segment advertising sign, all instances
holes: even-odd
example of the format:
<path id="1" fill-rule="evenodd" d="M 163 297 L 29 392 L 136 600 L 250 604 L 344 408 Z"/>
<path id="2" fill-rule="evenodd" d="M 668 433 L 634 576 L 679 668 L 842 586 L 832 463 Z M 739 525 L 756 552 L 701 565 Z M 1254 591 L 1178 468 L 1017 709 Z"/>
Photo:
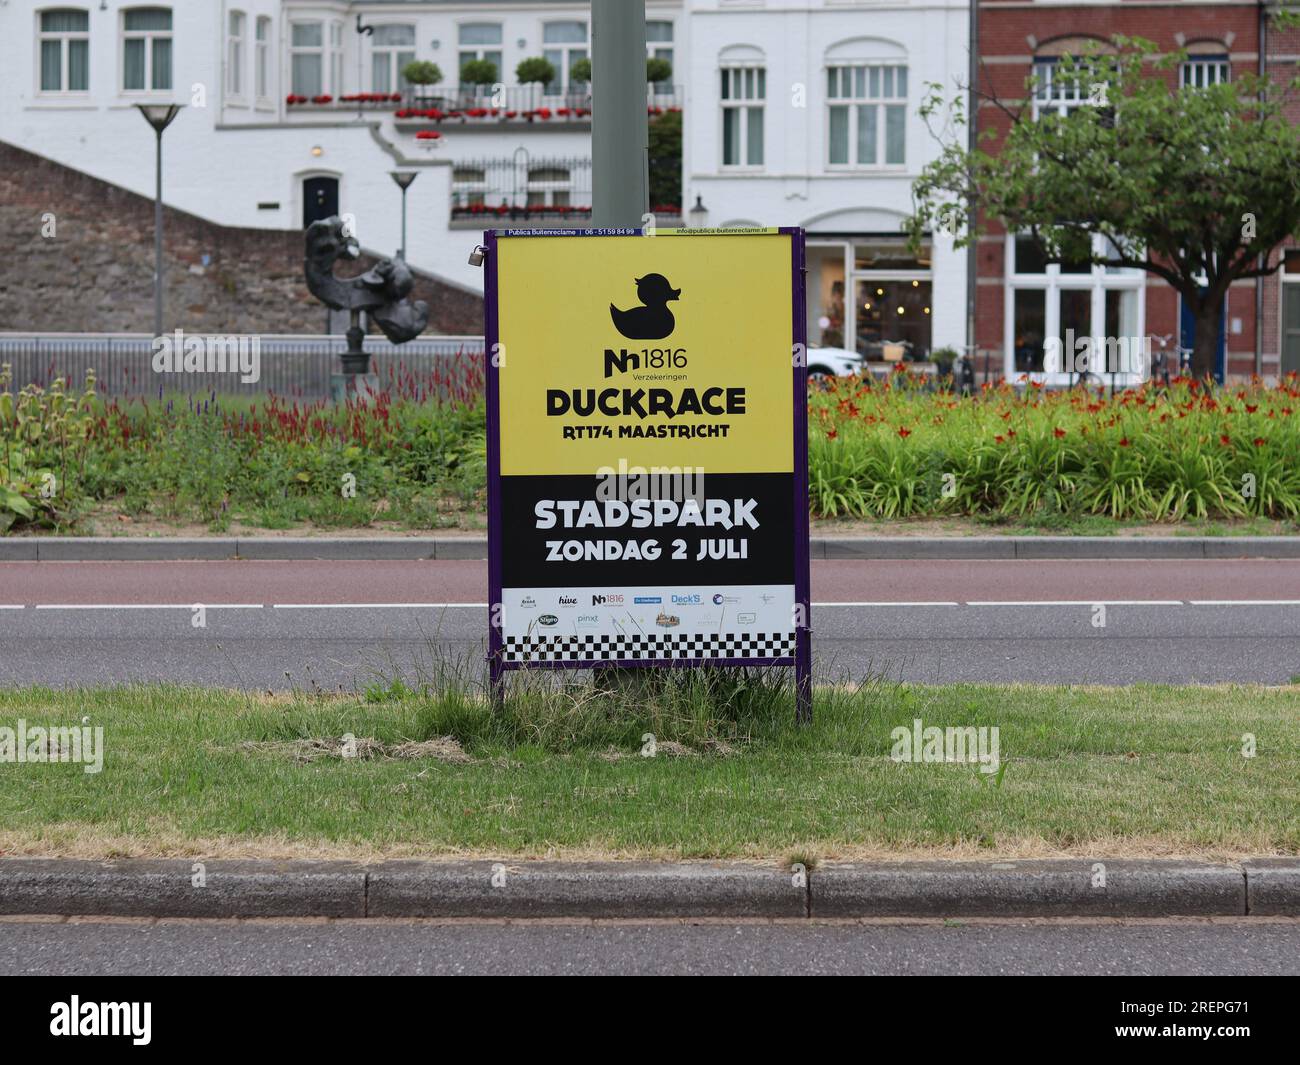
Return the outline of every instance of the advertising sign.
<path id="1" fill-rule="evenodd" d="M 503 231 L 487 235 L 487 286 L 490 644 L 494 680 L 504 668 L 720 665 L 797 665 L 802 688 L 807 686 L 809 636 L 803 237 L 801 230 L 659 230 L 648 236 L 637 230 Z"/>

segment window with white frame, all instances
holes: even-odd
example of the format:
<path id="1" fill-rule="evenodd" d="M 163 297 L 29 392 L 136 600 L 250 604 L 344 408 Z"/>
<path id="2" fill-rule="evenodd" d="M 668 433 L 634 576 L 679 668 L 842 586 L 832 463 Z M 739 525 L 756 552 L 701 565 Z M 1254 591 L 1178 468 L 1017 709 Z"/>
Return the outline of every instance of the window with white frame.
<path id="1" fill-rule="evenodd" d="M 337 94 L 343 93 L 343 70 L 342 23 L 333 20 L 330 24 L 330 85 L 327 91 Z"/>
<path id="2" fill-rule="evenodd" d="M 1034 117 L 1038 118 L 1043 113 L 1051 112 L 1063 115 L 1087 102 L 1088 98 L 1078 80 L 1061 78 L 1058 68 L 1057 59 L 1038 59 L 1033 66 L 1033 81 Z"/>
<path id="3" fill-rule="evenodd" d="M 900 166 L 905 164 L 905 141 L 908 82 L 907 65 L 888 64 L 835 65 L 828 68 L 828 162 L 831 166 L 856 167 Z"/>
<path id="4" fill-rule="evenodd" d="M 87 10 L 59 9 L 40 12 L 38 34 L 40 92 L 45 93 L 88 92 L 89 27 Z"/>
<path id="5" fill-rule="evenodd" d="M 256 36 L 255 47 L 255 92 L 258 99 L 266 99 L 269 95 L 270 55 L 270 36 L 271 18 L 264 16 L 257 18 L 255 32 Z"/>
<path id="6" fill-rule="evenodd" d="M 528 171 L 527 198 L 527 207 L 534 208 L 569 206 L 571 201 L 570 194 L 571 182 L 569 170 L 558 166 L 543 165 L 530 167 Z"/>
<path id="7" fill-rule="evenodd" d="M 1227 55 L 1217 56 L 1197 56 L 1183 63 L 1180 70 L 1180 83 L 1182 88 L 1203 88 L 1219 84 L 1224 84 L 1230 81 L 1230 64 Z"/>
<path id="8" fill-rule="evenodd" d="M 1101 263 L 1054 261 L 1030 234 L 1009 235 L 1006 246 L 1008 268 L 1005 369 L 1008 376 L 1045 375 L 1048 380 L 1063 381 L 1080 368 L 1099 377 L 1114 370 L 1124 376 L 1144 350 L 1145 274 L 1142 269 L 1119 266 L 1114 260 L 1119 254 L 1105 237 L 1093 236 L 1091 248 Z M 1049 367 L 1044 363 L 1049 345 L 1062 356 L 1059 364 Z M 1089 343 L 1097 358 L 1096 364 L 1080 361 L 1080 353 L 1087 353 Z"/>
<path id="9" fill-rule="evenodd" d="M 226 86 L 228 95 L 235 97 L 242 97 L 244 84 L 243 73 L 245 14 L 239 11 L 230 11 L 228 17 Z"/>
<path id="10" fill-rule="evenodd" d="M 458 70 L 463 69 L 468 62 L 481 60 L 493 63 L 501 77 L 503 30 L 500 23 L 464 23 L 458 27 Z"/>
<path id="11" fill-rule="evenodd" d="M 764 134 L 766 75 L 765 66 L 747 64 L 743 65 L 724 66 L 721 70 L 722 167 L 761 168 L 764 162 Z"/>
<path id="12" fill-rule="evenodd" d="M 467 208 L 484 205 L 486 201 L 487 185 L 486 168 L 480 165 L 469 164 L 454 167 L 452 177 L 452 208 Z"/>
<path id="13" fill-rule="evenodd" d="M 673 45 L 673 23 L 669 21 L 648 21 L 646 25 L 647 45 L 647 58 L 660 58 L 672 63 L 674 54 Z M 663 94 L 671 91 L 671 85 L 664 83 L 654 83 L 652 88 L 655 93 Z"/>
<path id="14" fill-rule="evenodd" d="M 312 22 L 295 22 L 291 24 L 290 39 L 290 90 L 292 94 L 311 97 L 324 93 L 324 24 L 318 21 Z"/>
<path id="15" fill-rule="evenodd" d="M 123 15 L 123 91 L 147 91 L 172 90 L 172 12 L 170 8 L 143 7 L 124 10 Z"/>
<path id="16" fill-rule="evenodd" d="M 587 22 L 575 21 L 546 22 L 543 27 L 543 55 L 556 69 L 556 80 L 545 87 L 545 93 L 549 95 L 562 94 L 570 83 L 572 66 L 578 61 L 589 58 Z"/>
<path id="17" fill-rule="evenodd" d="M 408 24 L 376 25 L 372 38 L 371 85 L 374 93 L 390 93 L 405 89 L 409 86 L 402 74 L 403 69 L 416 58 L 415 45 L 415 26 Z"/>

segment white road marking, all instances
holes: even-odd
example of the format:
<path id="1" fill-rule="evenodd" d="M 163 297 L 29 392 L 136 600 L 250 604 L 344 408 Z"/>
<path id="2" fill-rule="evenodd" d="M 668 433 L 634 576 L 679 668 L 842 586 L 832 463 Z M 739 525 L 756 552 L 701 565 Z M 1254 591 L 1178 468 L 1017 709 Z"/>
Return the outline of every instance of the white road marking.
<path id="1" fill-rule="evenodd" d="M 839 608 L 896 608 L 957 607 L 963 605 L 974 607 L 1045 607 L 1138 606 L 1300 606 L 1300 600 L 1090 600 L 990 601 L 816 601 L 810 605 L 818 609 Z M 279 604 L 194 603 L 172 604 L 33 604 L 35 610 L 110 611 L 143 610 L 193 610 L 197 605 L 209 610 L 259 610 L 268 608 L 290 610 L 405 610 L 488 609 L 487 602 L 461 602 L 413 603 L 301 603 Z M 0 604 L 0 610 L 20 611 L 28 608 L 26 604 Z"/>
<path id="2" fill-rule="evenodd" d="M 1094 599 L 1090 600 L 1064 601 L 967 601 L 966 606 L 1006 607 L 1061 606 L 1094 606 L 1098 605 L 1113 606 L 1175 606 L 1184 605 L 1182 600 L 1152 600 L 1132 601 Z"/>
<path id="3" fill-rule="evenodd" d="M 1300 600 L 1191 600 L 1191 605 L 1208 606 L 1261 606 L 1300 605 Z"/>
<path id="4" fill-rule="evenodd" d="M 842 602 L 814 602 L 810 605 L 817 608 L 832 607 L 955 607 L 961 605 L 956 601 L 919 601 L 915 602 L 895 601 L 844 601 Z"/>
<path id="5" fill-rule="evenodd" d="M 217 604 L 192 602 L 183 604 L 36 604 L 34 608 L 38 610 L 192 610 L 198 605 L 207 610 L 256 610 L 264 608 L 264 604 Z"/>
<path id="6" fill-rule="evenodd" d="M 461 608 L 488 609 L 488 603 L 463 603 L 446 602 L 442 603 L 315 603 L 293 604 L 272 604 L 274 609 L 308 610 L 313 609 L 438 609 Z"/>

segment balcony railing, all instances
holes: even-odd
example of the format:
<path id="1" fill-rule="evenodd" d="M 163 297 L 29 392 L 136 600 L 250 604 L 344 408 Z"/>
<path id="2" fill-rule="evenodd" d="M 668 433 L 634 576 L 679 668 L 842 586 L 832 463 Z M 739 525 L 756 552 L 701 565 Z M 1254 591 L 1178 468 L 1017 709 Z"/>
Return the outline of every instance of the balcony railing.
<path id="1" fill-rule="evenodd" d="M 589 225 L 591 213 L 592 166 L 590 157 L 534 157 L 521 148 L 511 156 L 455 161 L 453 168 L 452 183 L 451 222 L 454 228 L 512 228 L 559 224 Z M 670 225 L 680 214 L 680 204 L 660 205 L 651 207 L 658 225 Z"/>
<path id="2" fill-rule="evenodd" d="M 490 85 L 452 86 L 410 86 L 396 93 L 350 93 L 339 96 L 290 94 L 285 101 L 289 114 L 353 112 L 394 112 L 398 119 L 474 122 L 537 121 L 590 122 L 592 98 L 589 84 L 553 88 L 538 84 L 495 88 Z M 680 108 L 681 92 L 679 86 L 653 84 L 647 87 L 647 109 L 654 113 Z"/>

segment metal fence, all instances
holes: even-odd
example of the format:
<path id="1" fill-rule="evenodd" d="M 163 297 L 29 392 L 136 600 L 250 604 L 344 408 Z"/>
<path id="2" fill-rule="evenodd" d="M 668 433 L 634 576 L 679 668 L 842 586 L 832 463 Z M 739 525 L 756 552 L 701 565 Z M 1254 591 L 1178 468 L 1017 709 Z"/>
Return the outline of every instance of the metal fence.
<path id="1" fill-rule="evenodd" d="M 100 394 L 124 397 L 156 395 L 160 393 L 278 395 L 313 399 L 330 396 L 330 374 L 338 371 L 347 339 L 337 335 L 257 335 L 260 375 L 255 383 L 244 383 L 237 372 L 158 373 L 153 369 L 154 343 L 150 334 L 28 333 L 0 333 L 0 366 L 10 364 L 16 389 L 31 383 L 47 386 L 57 378 L 69 379 L 74 390 L 81 387 L 89 370 L 94 370 Z M 382 385 L 399 384 L 407 391 L 425 395 L 451 381 L 468 388 L 482 381 L 483 336 L 422 337 L 397 347 L 382 336 L 367 336 L 364 345 Z"/>

